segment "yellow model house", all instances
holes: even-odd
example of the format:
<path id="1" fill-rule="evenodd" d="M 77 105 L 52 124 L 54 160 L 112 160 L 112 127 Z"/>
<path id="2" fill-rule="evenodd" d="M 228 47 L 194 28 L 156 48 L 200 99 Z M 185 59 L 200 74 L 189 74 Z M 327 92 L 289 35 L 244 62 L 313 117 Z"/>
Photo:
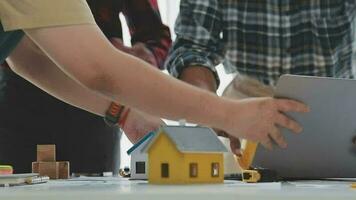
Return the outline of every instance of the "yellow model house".
<path id="1" fill-rule="evenodd" d="M 199 127 L 171 126 L 165 126 L 160 128 L 160 129 L 143 149 L 148 155 L 148 179 L 149 183 L 158 184 L 182 184 L 205 183 L 222 183 L 224 179 L 224 172 L 223 153 L 227 151 L 225 147 L 220 141 L 213 130 L 209 128 Z"/>

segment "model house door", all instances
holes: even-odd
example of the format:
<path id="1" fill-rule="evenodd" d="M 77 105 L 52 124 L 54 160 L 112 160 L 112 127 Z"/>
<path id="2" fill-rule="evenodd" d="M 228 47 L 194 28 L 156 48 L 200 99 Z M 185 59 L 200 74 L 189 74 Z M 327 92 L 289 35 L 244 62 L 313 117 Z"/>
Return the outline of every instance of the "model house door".
<path id="1" fill-rule="evenodd" d="M 161 177 L 164 178 L 168 178 L 169 176 L 169 164 L 167 163 L 162 163 L 161 166 Z"/>

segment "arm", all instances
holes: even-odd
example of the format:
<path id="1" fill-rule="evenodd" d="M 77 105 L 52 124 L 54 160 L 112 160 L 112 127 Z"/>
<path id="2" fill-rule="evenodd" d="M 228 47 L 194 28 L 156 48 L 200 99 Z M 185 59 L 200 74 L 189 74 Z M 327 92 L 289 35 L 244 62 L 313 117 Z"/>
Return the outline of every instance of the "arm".
<path id="1" fill-rule="evenodd" d="M 219 79 L 217 75 L 215 67 L 223 61 L 225 45 L 224 40 L 220 37 L 223 29 L 221 20 L 222 14 L 217 0 L 200 1 L 186 0 L 182 0 L 180 6 L 180 12 L 176 22 L 175 29 L 177 36 L 166 62 L 166 67 L 172 75 L 180 79 L 204 88 L 210 88 L 209 90 L 215 92 L 219 84 Z"/>
<path id="2" fill-rule="evenodd" d="M 86 0 L 95 18 L 95 20 L 100 29 L 116 48 L 124 52 L 135 56 L 144 60 L 152 65 L 157 66 L 157 63 L 153 54 L 144 44 L 140 42 L 135 44 L 131 49 L 131 47 L 127 47 L 123 44 L 122 39 L 122 27 L 121 22 L 119 17 L 119 13 L 123 10 L 124 5 L 124 1 L 111 1 L 103 0 L 105 1 L 93 0 Z M 142 13 L 136 13 L 136 15 L 142 15 Z M 131 30 L 130 33 L 133 34 L 134 30 Z M 127 16 L 127 21 L 131 20 Z M 142 26 L 147 24 L 139 24 Z M 142 2 L 147 3 L 144 1 L 140 1 Z"/>
<path id="3" fill-rule="evenodd" d="M 156 0 L 125 0 L 124 5 L 123 14 L 125 15 L 132 39 L 133 48 L 138 45 L 143 45 L 139 48 L 147 48 L 150 52 L 152 56 L 157 67 L 162 68 L 168 52 L 172 42 L 169 28 L 163 24 L 161 19 Z"/>
<path id="4" fill-rule="evenodd" d="M 217 41 L 220 41 L 219 34 L 221 32 L 220 21 L 220 15 L 219 8 L 217 6 L 212 6 L 215 14 L 214 17 L 209 18 L 210 15 L 203 15 L 200 12 L 208 9 L 209 5 L 203 8 L 199 7 L 199 11 L 195 9 L 197 4 L 182 0 L 181 5 L 181 11 L 176 24 L 177 39 L 172 49 L 171 54 L 167 63 L 169 69 L 177 77 L 185 82 L 209 91 L 215 93 L 218 87 L 218 81 L 215 67 L 218 63 L 215 61 L 221 61 L 223 56 L 221 50 L 217 51 L 213 48 L 218 46 Z M 230 141 L 230 146 L 233 153 L 240 155 L 240 143 L 239 139 L 224 132 L 224 131 L 216 129 L 217 134 L 225 137 L 229 137 Z M 197 29 L 204 30 L 199 32 L 199 34 L 193 34 L 199 30 Z M 186 32 L 192 32 L 187 35 Z"/>
<path id="5" fill-rule="evenodd" d="M 65 102 L 86 110 L 96 115 L 104 116 L 106 111 L 110 104 L 110 101 L 87 89 L 72 79 L 62 71 L 35 45 L 26 35 L 7 60 L 12 70 L 16 73 L 22 76 L 41 89 Z"/>
<path id="6" fill-rule="evenodd" d="M 217 86 L 214 74 L 210 70 L 205 67 L 195 66 L 197 67 L 189 67 L 184 69 L 180 77 L 180 79 L 188 83 L 211 92 L 216 93 L 217 87 Z M 232 152 L 240 157 L 241 153 L 240 149 L 241 147 L 240 141 L 238 138 L 226 133 L 223 130 L 215 129 L 216 133 L 220 136 L 226 137 L 230 139 L 230 147 Z"/>
<path id="7" fill-rule="evenodd" d="M 13 53 L 11 54 L 10 59 L 8 59 L 12 69 L 17 73 L 29 80 L 35 85 L 48 92 L 61 100 L 98 115 L 103 116 L 105 113 L 111 101 L 87 89 L 70 78 L 62 71 L 39 49 L 38 49 L 28 37 L 24 37 Z M 152 131 L 159 127 L 163 122 L 158 118 L 150 116 L 135 109 L 131 109 L 125 124 L 122 128 L 125 132 L 125 133 L 132 143 L 135 143 L 148 132 Z M 0 80 L 1 78 L 1 69 L 0 71 Z"/>
<path id="8" fill-rule="evenodd" d="M 277 125 L 289 128 L 296 132 L 300 132 L 301 128 L 298 124 L 281 113 L 290 111 L 307 112 L 308 108 L 304 105 L 291 100 L 277 100 L 270 98 L 261 98 L 237 101 L 221 98 L 215 95 L 171 78 L 151 67 L 146 63 L 113 48 L 95 25 L 75 25 L 50 28 L 42 28 L 25 30 L 26 34 L 51 58 L 54 63 L 70 77 L 89 90 L 107 99 L 136 108 L 150 114 L 176 120 L 184 118 L 193 123 L 217 127 L 232 133 L 237 137 L 241 137 L 256 141 L 261 141 L 264 145 L 272 147 L 271 136 L 280 146 L 285 146 L 279 132 L 275 130 Z M 61 97 L 65 99 L 69 97 Z"/>
<path id="9" fill-rule="evenodd" d="M 188 67 L 183 70 L 180 79 L 190 84 L 209 91 L 215 93 L 216 93 L 217 87 L 216 80 L 214 75 L 213 72 L 205 67 L 201 66 L 195 66 L 191 67 Z"/>
<path id="10" fill-rule="evenodd" d="M 218 113 L 214 116 L 207 110 L 208 106 L 201 102 L 202 98 L 209 102 L 209 106 L 214 104 L 219 107 L 221 103 L 220 99 L 210 93 L 204 92 L 173 79 L 149 66 L 148 64 L 131 56 L 116 50 L 110 44 L 104 37 L 96 26 L 92 25 L 82 25 L 78 26 L 71 26 L 51 28 L 45 28 L 29 30 L 25 30 L 26 34 L 69 76 L 85 87 L 108 99 L 112 99 L 117 102 L 121 102 L 126 105 L 137 108 L 150 114 L 161 116 L 171 119 L 187 118 L 185 119 L 195 122 L 201 116 L 206 115 L 206 119 L 199 120 L 201 124 L 206 124 L 212 118 L 217 118 L 222 119 L 224 114 Z M 191 97 L 191 104 L 200 106 L 196 107 L 190 105 L 186 105 L 186 97 Z M 183 91 L 185 97 L 176 96 Z M 95 45 L 98 48 L 90 48 Z"/>

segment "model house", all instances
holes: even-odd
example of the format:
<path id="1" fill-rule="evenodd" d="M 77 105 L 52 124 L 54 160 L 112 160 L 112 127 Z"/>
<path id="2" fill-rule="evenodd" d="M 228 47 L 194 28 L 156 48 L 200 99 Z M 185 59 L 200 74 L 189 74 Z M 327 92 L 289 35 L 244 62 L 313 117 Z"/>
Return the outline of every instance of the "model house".
<path id="1" fill-rule="evenodd" d="M 145 145 L 142 145 L 142 152 L 146 152 L 148 157 L 148 179 L 149 183 L 158 184 L 180 184 L 203 183 L 222 183 L 224 179 L 224 172 L 223 153 L 228 151 L 218 138 L 216 134 L 212 129 L 203 127 L 171 126 L 162 126 Z"/>
<path id="2" fill-rule="evenodd" d="M 148 170 L 147 161 L 147 154 L 146 152 L 142 152 L 142 149 L 148 141 L 152 138 L 155 133 L 151 132 L 146 135 L 127 151 L 127 154 L 131 156 L 131 178 L 129 179 L 138 180 L 146 180 L 147 178 L 147 168 Z"/>

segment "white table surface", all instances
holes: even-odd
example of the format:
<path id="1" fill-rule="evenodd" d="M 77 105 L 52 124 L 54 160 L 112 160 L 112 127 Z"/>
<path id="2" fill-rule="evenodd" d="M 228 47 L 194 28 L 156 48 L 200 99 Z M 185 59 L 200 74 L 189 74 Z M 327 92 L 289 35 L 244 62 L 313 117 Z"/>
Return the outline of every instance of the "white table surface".
<path id="1" fill-rule="evenodd" d="M 196 200 L 201 199 L 205 200 L 212 199 L 271 199 L 275 200 L 282 199 L 306 199 L 311 200 L 321 199 L 325 200 L 332 199 L 356 199 L 356 189 L 350 188 L 350 182 L 332 181 L 299 181 L 276 183 L 247 184 L 236 181 L 227 181 L 223 184 L 199 185 L 151 185 L 144 181 L 130 181 L 126 179 L 120 178 L 105 177 L 101 178 L 92 178 L 82 177 L 69 180 L 63 180 L 51 181 L 45 184 L 22 186 L 0 188 L 0 200 L 8 200 L 12 199 L 21 200 L 63 200 L 67 199 L 86 200 L 111 200 L 134 199 L 150 200 L 151 199 L 176 199 L 185 200 L 192 199 Z"/>

